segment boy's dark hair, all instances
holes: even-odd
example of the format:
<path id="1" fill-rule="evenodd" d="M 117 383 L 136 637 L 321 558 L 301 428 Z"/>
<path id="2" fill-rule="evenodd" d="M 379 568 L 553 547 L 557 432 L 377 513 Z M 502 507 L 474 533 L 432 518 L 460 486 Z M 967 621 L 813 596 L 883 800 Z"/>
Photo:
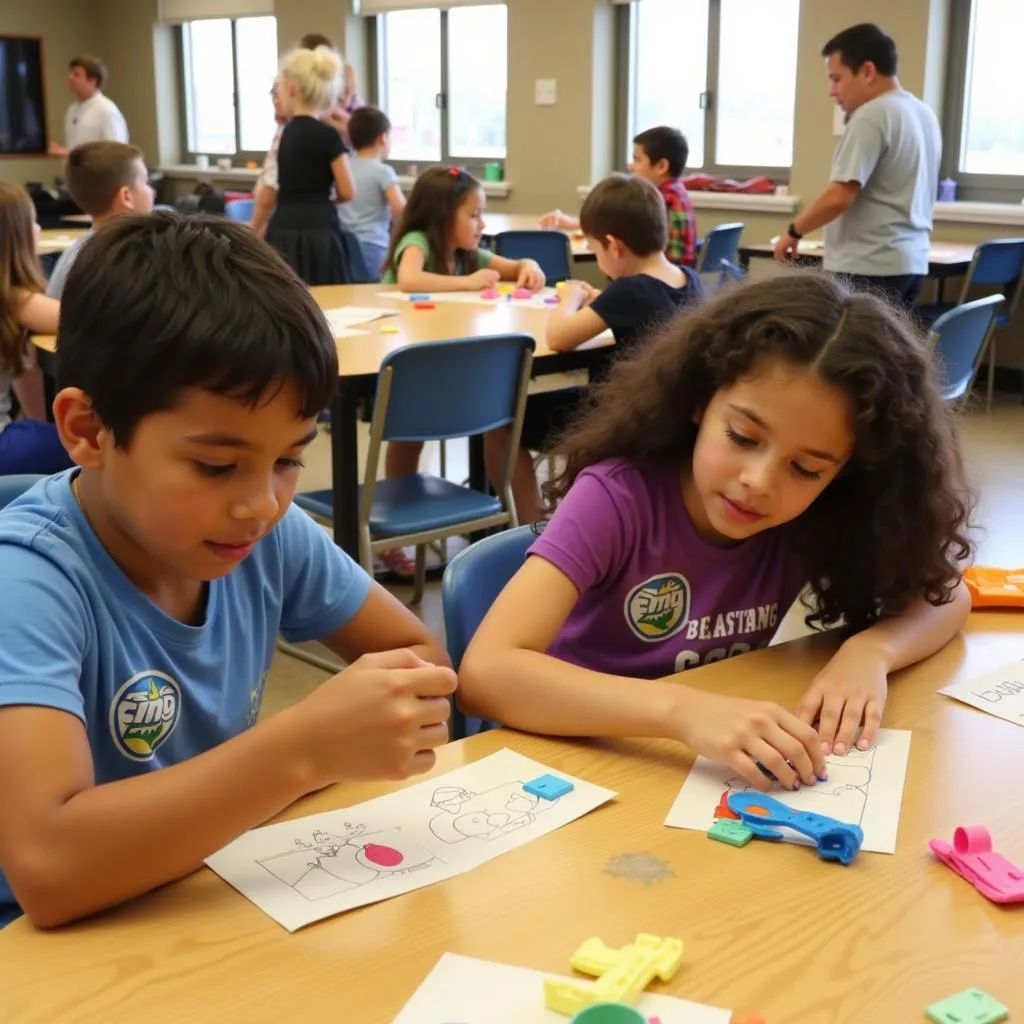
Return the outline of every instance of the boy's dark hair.
<path id="1" fill-rule="evenodd" d="M 895 42 L 883 29 L 872 23 L 862 23 L 846 29 L 836 35 L 825 44 L 821 55 L 826 58 L 835 53 L 839 54 L 840 61 L 855 73 L 867 62 L 871 62 L 880 75 L 889 77 L 896 76 L 898 68 L 898 55 Z"/>
<path id="2" fill-rule="evenodd" d="M 321 310 L 299 278 L 270 247 L 259 241 L 245 225 L 214 217 L 190 217 L 163 211 L 146 216 L 124 215 L 104 226 L 83 247 L 68 276 L 62 299 L 57 343 L 59 386 L 81 388 L 90 398 L 101 421 L 112 430 L 116 446 L 127 448 L 139 420 L 152 413 L 173 408 L 183 390 L 198 387 L 255 406 L 272 398 L 287 383 L 297 388 L 300 404 L 296 417 L 311 418 L 327 406 L 337 384 L 338 365 L 335 341 Z"/>
<path id="3" fill-rule="evenodd" d="M 352 114 L 348 124 L 348 133 L 350 142 L 354 150 L 364 149 L 374 144 L 379 137 L 391 130 L 391 122 L 385 113 L 377 107 L 365 106 L 355 110 Z"/>
<path id="4" fill-rule="evenodd" d="M 106 81 L 107 71 L 105 64 L 100 58 L 89 55 L 80 55 L 69 60 L 68 69 L 81 68 L 85 73 L 88 79 L 95 82 L 98 88 L 102 89 Z"/>
<path id="5" fill-rule="evenodd" d="M 300 39 L 298 49 L 305 49 L 314 50 L 322 46 L 334 50 L 334 45 L 328 37 L 319 33 L 307 33 Z"/>
<path id="6" fill-rule="evenodd" d="M 615 172 L 601 181 L 588 194 L 581 209 L 579 226 L 585 235 L 603 241 L 608 234 L 618 239 L 636 256 L 643 257 L 665 250 L 667 243 L 667 217 L 664 200 L 654 185 L 644 179 Z"/>
<path id="7" fill-rule="evenodd" d="M 586 407 L 551 449 L 565 458 L 563 471 L 544 487 L 548 514 L 586 468 L 609 458 L 625 458 L 637 463 L 684 465 L 691 459 L 699 430 L 697 420 L 718 390 L 757 373 L 775 359 L 814 373 L 849 397 L 855 446 L 844 468 L 790 528 L 795 558 L 805 558 L 816 604 L 806 622 L 822 629 L 844 620 L 851 631 L 863 628 L 882 617 L 899 613 L 921 596 L 936 605 L 950 601 L 972 547 L 967 533 L 974 502 L 965 480 L 954 413 L 943 400 L 935 358 L 919 329 L 905 313 L 829 274 L 793 270 L 724 290 L 705 303 L 681 313 L 645 345 L 614 365 L 607 380 L 589 390 Z"/>
<path id="8" fill-rule="evenodd" d="M 395 249 L 402 238 L 410 232 L 419 231 L 426 235 L 430 249 L 430 260 L 434 273 L 448 273 L 445 263 L 448 250 L 448 237 L 460 205 L 469 193 L 481 187 L 479 181 L 461 167 L 436 166 L 427 169 L 418 176 L 400 220 L 394 230 L 388 254 L 383 269 L 397 271 L 395 260 Z M 479 258 L 477 252 L 457 249 L 454 255 L 456 267 L 463 274 L 470 274 L 479 269 Z"/>
<path id="9" fill-rule="evenodd" d="M 641 146 L 652 166 L 664 158 L 668 163 L 668 173 L 673 178 L 681 178 L 687 162 L 689 150 L 685 136 L 678 129 L 667 126 L 658 126 L 645 130 L 633 138 L 634 144 Z"/>
<path id="10" fill-rule="evenodd" d="M 143 159 L 142 151 L 133 145 L 112 141 L 96 141 L 82 144 L 72 149 L 67 157 L 65 169 L 66 184 L 69 195 L 82 210 L 94 216 L 100 216 L 108 212 L 118 191 L 123 187 L 130 187 L 135 183 L 136 169 L 135 162 Z"/>

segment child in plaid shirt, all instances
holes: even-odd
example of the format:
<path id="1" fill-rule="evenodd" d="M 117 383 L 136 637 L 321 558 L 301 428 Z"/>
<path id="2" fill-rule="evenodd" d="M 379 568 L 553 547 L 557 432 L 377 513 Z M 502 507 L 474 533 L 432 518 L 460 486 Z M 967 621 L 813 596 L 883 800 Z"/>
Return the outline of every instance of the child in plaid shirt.
<path id="1" fill-rule="evenodd" d="M 629 166 L 630 173 L 647 180 L 657 187 L 665 202 L 668 221 L 668 242 L 665 253 L 669 261 L 678 266 L 694 267 L 696 263 L 697 229 L 696 216 L 682 178 L 688 156 L 688 144 L 683 134 L 675 128 L 660 125 L 640 133 L 633 140 L 633 159 Z M 579 220 L 555 210 L 541 218 L 541 226 L 574 230 L 579 228 Z"/>

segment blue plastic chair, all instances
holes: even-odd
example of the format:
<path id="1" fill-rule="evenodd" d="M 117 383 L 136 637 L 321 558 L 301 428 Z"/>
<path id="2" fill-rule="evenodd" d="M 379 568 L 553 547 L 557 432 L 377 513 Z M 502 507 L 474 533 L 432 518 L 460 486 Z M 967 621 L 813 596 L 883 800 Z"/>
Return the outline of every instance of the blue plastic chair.
<path id="1" fill-rule="evenodd" d="M 569 237 L 561 230 L 514 230 L 497 233 L 494 240 L 494 251 L 496 255 L 512 260 L 533 259 L 539 264 L 549 285 L 572 278 L 572 252 Z"/>
<path id="2" fill-rule="evenodd" d="M 416 547 L 414 604 L 422 598 L 426 567 L 426 544 L 455 535 L 518 525 L 511 489 L 512 470 L 519 444 L 535 341 L 527 335 L 513 334 L 407 345 L 391 352 L 381 361 L 359 510 L 360 561 L 372 573 L 374 552 L 411 544 Z M 481 434 L 508 426 L 510 439 L 499 480 L 491 480 L 496 496 L 453 483 L 441 477 L 421 473 L 390 479 L 378 480 L 380 456 L 385 441 L 438 441 Z M 334 516 L 331 491 L 296 494 L 295 503 L 317 517 L 328 520 Z"/>
<path id="3" fill-rule="evenodd" d="M 704 271 L 700 275 L 706 293 L 712 292 L 730 283 L 744 280 L 746 276 L 746 271 L 728 259 L 721 259 L 717 267 Z"/>
<path id="4" fill-rule="evenodd" d="M 527 550 L 537 537 L 532 527 L 522 526 L 488 536 L 460 551 L 446 567 L 442 581 L 442 603 L 447 650 L 454 668 L 458 670 L 468 644 L 483 618 L 502 589 L 523 563 Z M 453 704 L 451 738 L 458 739 L 497 727 L 496 723 L 465 715 Z"/>
<path id="5" fill-rule="evenodd" d="M 1013 320 L 1024 286 L 1024 238 L 1007 238 L 981 242 L 976 249 L 963 283 L 959 297 L 955 303 L 943 303 L 923 304 L 915 308 L 915 313 L 928 323 L 934 324 L 941 316 L 966 303 L 971 290 L 978 287 L 994 288 L 1009 298 L 996 313 L 987 348 L 988 373 L 986 389 L 986 406 L 990 408 L 994 388 L 995 360 L 995 329 L 1007 326 Z"/>
<path id="6" fill-rule="evenodd" d="M 703 273 L 719 266 L 722 260 L 726 260 L 733 264 L 738 264 L 738 252 L 739 244 L 745 225 L 739 222 L 719 225 L 713 228 L 706 234 L 701 248 L 698 272 Z"/>
<path id="7" fill-rule="evenodd" d="M 944 380 L 943 397 L 948 401 L 960 401 L 969 394 L 996 323 L 998 307 L 1005 299 L 1000 293 L 956 306 L 937 318 L 931 326 L 931 338 L 942 367 Z"/>
<path id="8" fill-rule="evenodd" d="M 39 481 L 44 479 L 44 475 L 30 474 L 13 474 L 0 476 L 0 509 L 5 507 L 19 497 Z"/>
<path id="9" fill-rule="evenodd" d="M 255 199 L 239 199 L 230 201 L 225 204 L 224 212 L 226 217 L 231 220 L 245 222 L 250 222 L 253 218 L 255 206 Z"/>

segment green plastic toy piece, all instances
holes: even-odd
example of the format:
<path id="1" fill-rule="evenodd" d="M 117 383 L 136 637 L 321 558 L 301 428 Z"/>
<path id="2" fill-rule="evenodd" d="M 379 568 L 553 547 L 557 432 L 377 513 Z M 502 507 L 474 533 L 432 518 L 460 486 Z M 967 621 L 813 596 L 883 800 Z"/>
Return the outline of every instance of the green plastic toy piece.
<path id="1" fill-rule="evenodd" d="M 753 837 L 753 831 L 743 823 L 733 819 L 719 818 L 707 832 L 709 838 L 737 847 L 744 847 Z"/>
<path id="2" fill-rule="evenodd" d="M 979 989 L 971 988 L 929 1006 L 926 1010 L 926 1017 L 935 1024 L 997 1024 L 1008 1019 L 1009 1009 Z"/>

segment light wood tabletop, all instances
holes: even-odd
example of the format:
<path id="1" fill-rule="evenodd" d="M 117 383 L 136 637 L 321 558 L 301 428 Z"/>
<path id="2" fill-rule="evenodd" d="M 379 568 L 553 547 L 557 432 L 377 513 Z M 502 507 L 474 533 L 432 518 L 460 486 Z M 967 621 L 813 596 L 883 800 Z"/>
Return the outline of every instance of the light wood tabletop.
<path id="1" fill-rule="evenodd" d="M 692 761 L 684 747 L 669 741 L 559 741 L 500 730 L 448 746 L 440 754 L 436 772 L 447 771 L 506 746 L 620 793 L 614 802 L 563 828 L 454 879 L 288 933 L 207 869 L 89 921 L 42 933 L 21 918 L 0 933 L 0 1020 L 7 1024 L 120 1021 L 144 1012 L 146 1022 L 336 1020 L 351 1024 L 388 1024 L 445 950 L 567 975 L 569 957 L 584 938 L 595 935 L 616 946 L 642 931 L 679 937 L 685 942 L 684 968 L 659 991 L 749 1014 L 761 1013 L 770 1024 L 903 1024 L 923 1019 L 925 1006 L 968 987 L 979 987 L 1017 1011 L 1024 1007 L 1024 912 L 990 903 L 930 854 L 928 839 L 951 836 L 958 824 L 986 825 L 1003 855 L 1024 862 L 1024 815 L 1020 814 L 1024 751 L 1020 728 L 935 694 L 936 688 L 1020 657 L 1022 619 L 1015 612 L 973 614 L 965 637 L 892 681 L 886 725 L 914 730 L 896 855 L 861 854 L 850 868 L 822 862 L 806 847 L 755 842 L 739 850 L 661 824 Z M 774 698 L 791 705 L 835 646 L 829 637 L 815 637 L 722 662 L 688 677 L 689 682 L 728 693 Z M 344 807 L 399 787 L 383 783 L 333 787 L 293 805 L 282 818 Z M 665 868 L 661 881 L 645 883 L 621 868 L 628 853 Z M 492 1019 L 483 1005 L 475 1024 Z"/>
<path id="2" fill-rule="evenodd" d="M 41 231 L 38 246 L 39 255 L 43 255 L 64 251 L 80 238 L 88 233 L 88 229 L 82 228 L 78 229 L 45 229 Z"/>
<path id="3" fill-rule="evenodd" d="M 550 309 L 505 302 L 497 304 L 435 301 L 433 309 L 416 309 L 410 301 L 400 298 L 401 293 L 395 285 L 372 284 L 312 287 L 310 292 L 323 310 L 348 306 L 372 307 L 387 310 L 396 315 L 352 327 L 366 333 L 337 339 L 340 375 L 344 377 L 375 375 L 386 353 L 410 343 L 445 340 L 505 333 L 524 333 L 534 337 L 537 344 L 535 360 L 557 355 L 543 342 Z M 32 340 L 38 348 L 51 353 L 56 350 L 56 337 L 36 334 Z M 613 345 L 611 335 L 604 335 L 579 348 L 582 352 Z M 396 332 L 382 331 L 381 327 L 398 328 Z"/>
<path id="4" fill-rule="evenodd" d="M 523 230 L 543 230 L 540 224 L 541 214 L 502 214 L 485 211 L 484 216 L 485 225 L 484 232 L 486 237 L 492 237 L 504 231 Z M 580 260 L 593 260 L 597 257 L 589 248 L 581 232 L 575 231 L 565 231 L 569 238 L 574 258 Z"/>
<path id="5" fill-rule="evenodd" d="M 942 268 L 955 267 L 959 271 L 969 265 L 973 256 L 976 246 L 969 243 L 957 243 L 936 241 L 931 244 L 929 252 L 930 273 L 934 274 L 934 268 Z M 771 257 L 775 251 L 772 242 L 739 245 L 740 258 L 758 257 L 762 258 Z M 824 255 L 824 245 L 820 240 L 805 239 L 799 244 L 798 253 L 800 257 L 808 259 L 822 259 Z"/>

